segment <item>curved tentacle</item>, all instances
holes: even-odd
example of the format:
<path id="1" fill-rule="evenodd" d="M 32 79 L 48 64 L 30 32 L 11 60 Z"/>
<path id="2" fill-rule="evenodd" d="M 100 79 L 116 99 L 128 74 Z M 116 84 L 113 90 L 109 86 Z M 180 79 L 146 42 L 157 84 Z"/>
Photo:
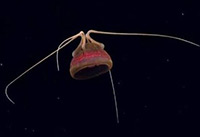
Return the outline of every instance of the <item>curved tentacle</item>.
<path id="1" fill-rule="evenodd" d="M 86 34 L 86 38 L 87 38 L 91 39 L 90 34 L 92 33 L 99 34 L 114 35 L 123 35 L 138 36 L 146 36 L 155 37 L 159 37 L 173 39 L 188 43 L 195 46 L 200 47 L 200 45 L 191 41 L 178 37 L 174 36 L 159 34 L 143 33 L 125 33 L 111 32 L 101 31 L 93 30 L 89 30 Z"/>
<path id="2" fill-rule="evenodd" d="M 66 46 L 75 39 L 80 36 L 83 32 L 81 30 L 81 32 L 69 38 L 68 38 L 62 42 L 59 46 L 59 49 L 57 49 L 45 57 L 29 68 L 14 79 L 8 84 L 7 85 L 5 89 L 5 94 L 8 99 L 11 103 L 15 104 L 15 103 L 8 95 L 8 89 L 10 86 L 11 85 L 16 81 L 27 73 L 34 68 L 50 57 Z"/>

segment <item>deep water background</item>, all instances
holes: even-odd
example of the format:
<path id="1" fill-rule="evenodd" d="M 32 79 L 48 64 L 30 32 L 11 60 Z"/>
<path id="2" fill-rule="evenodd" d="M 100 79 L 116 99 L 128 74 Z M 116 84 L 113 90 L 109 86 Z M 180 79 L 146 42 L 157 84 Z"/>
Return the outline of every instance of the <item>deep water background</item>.
<path id="1" fill-rule="evenodd" d="M 135 32 L 156 33 L 177 36 L 200 44 L 200 26 L 200 11 L 198 2 L 190 1 L 164 1 L 160 2 L 152 1 L 130 1 L 126 0 L 122 1 L 99 1 L 39 0 L 20 1 L 14 0 L 2 0 L 0 4 L 0 115 L 0 137 L 78 137 L 82 136 L 91 137 L 128 137 L 185 136 L 199 136 L 199 114 L 200 68 L 199 64 L 200 58 L 200 48 L 186 43 L 171 39 L 152 37 L 122 36 L 116 36 L 93 34 L 92 37 L 96 40 L 105 44 L 105 50 L 111 55 L 113 62 L 113 67 L 112 72 L 118 101 L 120 124 L 116 123 L 115 111 L 111 85 L 108 73 L 90 80 L 82 81 L 78 81 L 71 78 L 69 72 L 69 65 L 72 58 L 71 54 L 78 44 L 80 39 L 74 41 L 60 52 L 60 73 L 56 69 L 56 59 L 54 55 L 9 87 L 9 96 L 17 103 L 14 105 L 5 97 L 4 90 L 7 84 L 24 71 L 54 50 L 65 39 L 77 33 L 82 30 L 86 33 L 90 29 L 119 32 Z"/>

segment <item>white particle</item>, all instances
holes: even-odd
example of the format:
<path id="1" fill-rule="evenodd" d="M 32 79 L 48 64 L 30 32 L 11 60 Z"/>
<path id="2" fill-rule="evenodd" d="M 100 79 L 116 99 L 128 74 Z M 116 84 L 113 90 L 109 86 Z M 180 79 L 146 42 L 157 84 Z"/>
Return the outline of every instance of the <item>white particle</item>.
<path id="1" fill-rule="evenodd" d="M 168 24 L 170 22 L 167 20 L 165 20 L 165 23 Z"/>
<path id="2" fill-rule="evenodd" d="M 60 100 L 60 97 L 57 97 L 57 100 Z"/>
<path id="3" fill-rule="evenodd" d="M 149 76 L 147 76 L 146 79 L 149 80 L 152 78 Z"/>
<path id="4" fill-rule="evenodd" d="M 181 85 L 181 88 L 184 89 L 187 87 L 185 85 Z"/>
<path id="5" fill-rule="evenodd" d="M 184 13 L 182 11 L 181 15 L 184 16 Z"/>
<path id="6" fill-rule="evenodd" d="M 10 113 L 10 110 L 9 109 L 5 112 Z"/>
<path id="7" fill-rule="evenodd" d="M 171 60 L 167 59 L 165 60 L 168 62 Z"/>
<path id="8" fill-rule="evenodd" d="M 0 66 L 3 66 L 3 63 L 0 63 Z"/>

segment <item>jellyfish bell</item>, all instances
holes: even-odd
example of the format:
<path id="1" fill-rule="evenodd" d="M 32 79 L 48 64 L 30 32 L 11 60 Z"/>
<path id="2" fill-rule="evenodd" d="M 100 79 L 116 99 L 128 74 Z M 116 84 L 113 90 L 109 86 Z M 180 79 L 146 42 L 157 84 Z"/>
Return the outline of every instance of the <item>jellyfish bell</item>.
<path id="1" fill-rule="evenodd" d="M 73 78 L 79 80 L 83 80 L 92 78 L 98 76 L 107 72 L 111 69 L 113 65 L 112 60 L 109 54 L 104 50 L 102 45 L 101 43 L 93 42 L 88 42 L 81 46 L 78 46 L 73 53 L 73 57 L 70 64 L 70 73 L 72 77 Z"/>

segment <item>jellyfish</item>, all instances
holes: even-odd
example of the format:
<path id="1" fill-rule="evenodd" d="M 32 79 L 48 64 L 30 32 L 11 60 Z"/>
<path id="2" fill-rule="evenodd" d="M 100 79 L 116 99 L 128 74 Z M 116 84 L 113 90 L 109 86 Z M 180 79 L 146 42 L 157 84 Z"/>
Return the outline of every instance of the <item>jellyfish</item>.
<path id="1" fill-rule="evenodd" d="M 179 37 L 168 35 L 159 34 L 143 33 L 129 33 L 109 32 L 105 31 L 89 30 L 86 34 L 82 31 L 64 40 L 58 47 L 58 48 L 45 57 L 29 68 L 22 73 L 14 79 L 9 83 L 7 85 L 5 88 L 5 94 L 7 98 L 11 103 L 15 104 L 15 102 L 9 97 L 8 93 L 8 89 L 12 84 L 18 80 L 27 73 L 37 66 L 42 63 L 50 57 L 56 54 L 56 58 L 57 68 L 58 72 L 60 70 L 59 65 L 59 51 L 65 47 L 73 41 L 79 37 L 81 37 L 81 40 L 79 44 L 76 49 L 72 52 L 72 58 L 69 71 L 72 78 L 78 80 L 84 80 L 93 78 L 106 73 L 108 72 L 110 77 L 110 80 L 112 88 L 115 107 L 116 119 L 117 123 L 119 123 L 119 115 L 117 101 L 114 84 L 111 71 L 113 64 L 113 62 L 110 55 L 104 50 L 104 44 L 95 40 L 91 38 L 90 34 L 92 33 L 96 34 L 109 35 L 133 36 L 157 37 L 172 39 L 184 42 L 190 44 L 194 46 L 200 47 L 200 45 L 191 41 Z"/>

